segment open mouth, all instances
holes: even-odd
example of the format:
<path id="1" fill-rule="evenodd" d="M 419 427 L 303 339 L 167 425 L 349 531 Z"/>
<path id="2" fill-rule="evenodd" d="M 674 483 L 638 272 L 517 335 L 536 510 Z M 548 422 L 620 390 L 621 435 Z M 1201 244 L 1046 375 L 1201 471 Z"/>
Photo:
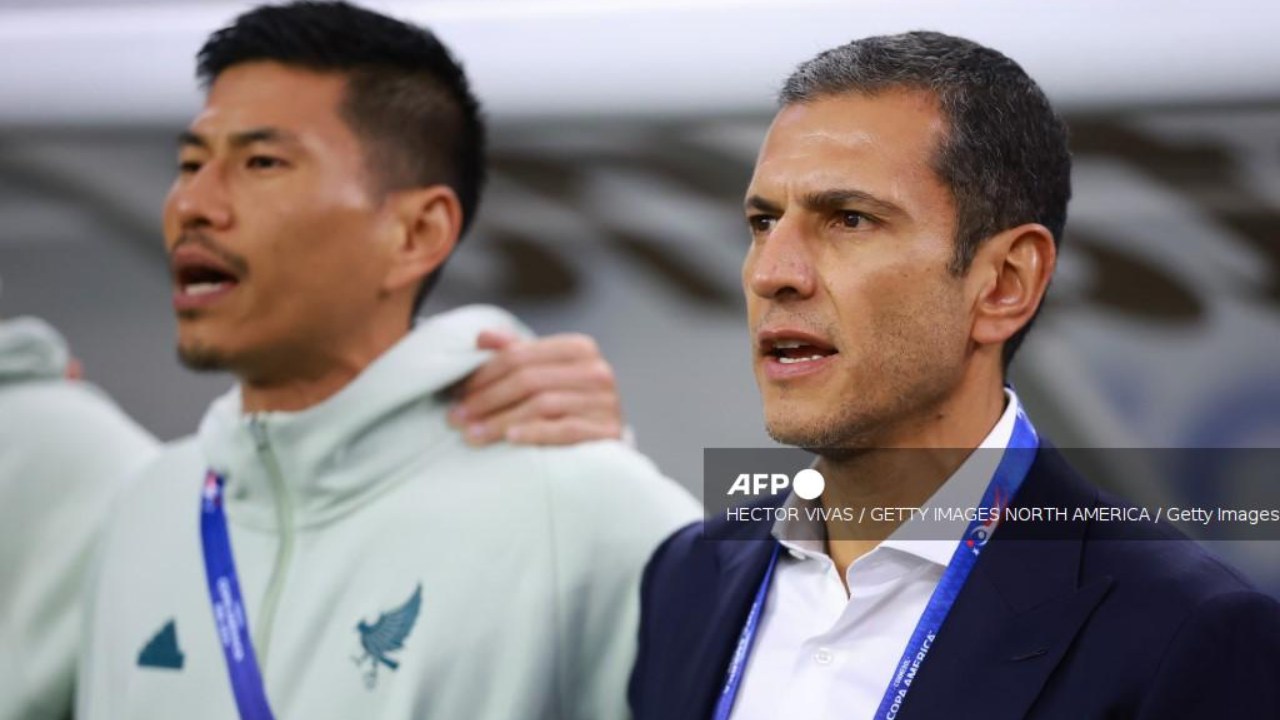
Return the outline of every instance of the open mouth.
<path id="1" fill-rule="evenodd" d="M 176 274 L 178 289 L 182 294 L 195 297 L 210 295 L 238 284 L 238 279 L 233 275 L 218 268 L 206 265 L 190 265 L 180 268 Z"/>
<path id="2" fill-rule="evenodd" d="M 171 270 L 174 286 L 174 302 L 178 309 L 183 310 L 204 306 L 215 301 L 238 286 L 241 277 L 235 271 L 215 255 L 199 247 L 189 245 L 176 249 L 171 256 Z"/>
<path id="3" fill-rule="evenodd" d="M 785 329 L 764 330 L 757 335 L 759 357 L 763 362 L 762 368 L 768 378 L 777 381 L 785 381 L 811 375 L 831 366 L 832 360 L 839 352 L 835 346 L 821 337 L 799 330 Z"/>
<path id="4" fill-rule="evenodd" d="M 836 349 L 796 340 L 781 340 L 768 343 L 772 346 L 767 349 L 766 354 L 774 358 L 780 363 L 785 365 L 817 361 L 836 354 Z"/>

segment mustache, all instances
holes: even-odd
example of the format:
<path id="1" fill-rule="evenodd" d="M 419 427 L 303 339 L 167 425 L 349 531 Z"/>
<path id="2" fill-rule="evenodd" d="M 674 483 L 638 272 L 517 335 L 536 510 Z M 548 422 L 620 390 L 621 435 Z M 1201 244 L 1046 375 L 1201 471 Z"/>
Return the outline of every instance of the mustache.
<path id="1" fill-rule="evenodd" d="M 197 230 L 183 231 L 171 250 L 170 254 L 187 245 L 192 245 L 200 247 L 216 257 L 234 271 L 236 275 L 242 277 L 248 273 L 248 262 L 244 257 L 223 247 L 206 234 Z"/>
<path id="2" fill-rule="evenodd" d="M 749 326 L 752 338 L 759 334 L 762 328 L 780 325 L 796 326 L 816 335 L 831 339 L 836 338 L 835 326 L 829 319 L 816 317 L 813 313 L 791 310 L 771 310 L 758 321 Z"/>

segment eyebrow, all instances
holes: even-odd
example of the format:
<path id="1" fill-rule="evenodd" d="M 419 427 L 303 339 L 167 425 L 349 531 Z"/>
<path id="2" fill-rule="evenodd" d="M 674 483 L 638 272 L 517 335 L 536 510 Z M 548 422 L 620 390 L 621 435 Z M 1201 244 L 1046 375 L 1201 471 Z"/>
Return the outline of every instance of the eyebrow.
<path id="1" fill-rule="evenodd" d="M 297 136 L 288 131 L 272 127 L 260 127 L 234 133 L 230 135 L 228 143 L 234 149 L 242 148 L 255 143 L 272 143 L 290 145 L 296 145 L 300 144 Z M 195 147 L 203 149 L 209 149 L 210 143 L 205 137 L 195 132 L 188 130 L 178 134 L 177 143 L 179 147 Z"/>
<path id="2" fill-rule="evenodd" d="M 884 216 L 899 216 L 907 214 L 898 205 L 879 198 L 869 193 L 854 189 L 830 189 L 806 193 L 800 197 L 800 204 L 807 209 L 816 212 L 828 212 L 843 208 L 852 203 L 865 208 L 871 213 Z M 783 207 L 758 195 L 750 195 L 745 202 L 745 207 L 773 214 L 781 214 Z"/>

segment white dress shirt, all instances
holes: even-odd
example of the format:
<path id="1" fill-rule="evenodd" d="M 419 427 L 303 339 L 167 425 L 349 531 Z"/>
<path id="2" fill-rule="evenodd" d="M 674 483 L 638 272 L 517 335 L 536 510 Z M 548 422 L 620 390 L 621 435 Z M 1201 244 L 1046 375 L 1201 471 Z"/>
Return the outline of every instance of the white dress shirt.
<path id="1" fill-rule="evenodd" d="M 941 531 L 935 522 L 923 529 L 921 520 L 911 519 L 870 552 L 858 558 L 846 571 L 847 593 L 823 540 L 792 540 L 779 524 L 773 530 L 783 546 L 768 594 L 759 631 L 731 717 L 735 720 L 812 720 L 873 718 L 908 642 L 968 523 L 955 524 L 953 540 L 907 540 L 902 537 L 951 536 L 950 527 Z M 1000 459 L 1001 452 L 973 452 L 923 507 L 977 507 Z M 1009 445 L 1019 404 L 1015 393 L 1006 389 L 1006 409 L 979 449 L 1000 451 Z M 807 503 L 793 496 L 787 503 L 803 507 Z"/>

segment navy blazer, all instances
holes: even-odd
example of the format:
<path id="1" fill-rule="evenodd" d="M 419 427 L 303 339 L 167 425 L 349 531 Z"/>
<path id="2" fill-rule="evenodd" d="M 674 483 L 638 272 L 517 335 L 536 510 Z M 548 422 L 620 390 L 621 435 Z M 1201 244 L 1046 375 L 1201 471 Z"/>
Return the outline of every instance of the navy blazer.
<path id="1" fill-rule="evenodd" d="M 1073 720 L 1280 719 L 1280 605 L 1193 542 L 1152 523 L 1082 522 L 1057 525 L 1007 522 L 984 549 L 912 685 L 897 720 Z M 636 720 L 708 720 L 724 684 L 726 669 L 773 548 L 768 522 L 748 527 L 740 540 L 711 540 L 698 522 L 674 534 L 655 552 L 643 576 L 639 650 L 628 692 Z M 1012 505 L 1027 507 L 1089 508 L 1124 505 L 1082 480 L 1055 450 L 1042 447 Z M 724 528 L 707 528 L 707 534 L 723 538 Z"/>

